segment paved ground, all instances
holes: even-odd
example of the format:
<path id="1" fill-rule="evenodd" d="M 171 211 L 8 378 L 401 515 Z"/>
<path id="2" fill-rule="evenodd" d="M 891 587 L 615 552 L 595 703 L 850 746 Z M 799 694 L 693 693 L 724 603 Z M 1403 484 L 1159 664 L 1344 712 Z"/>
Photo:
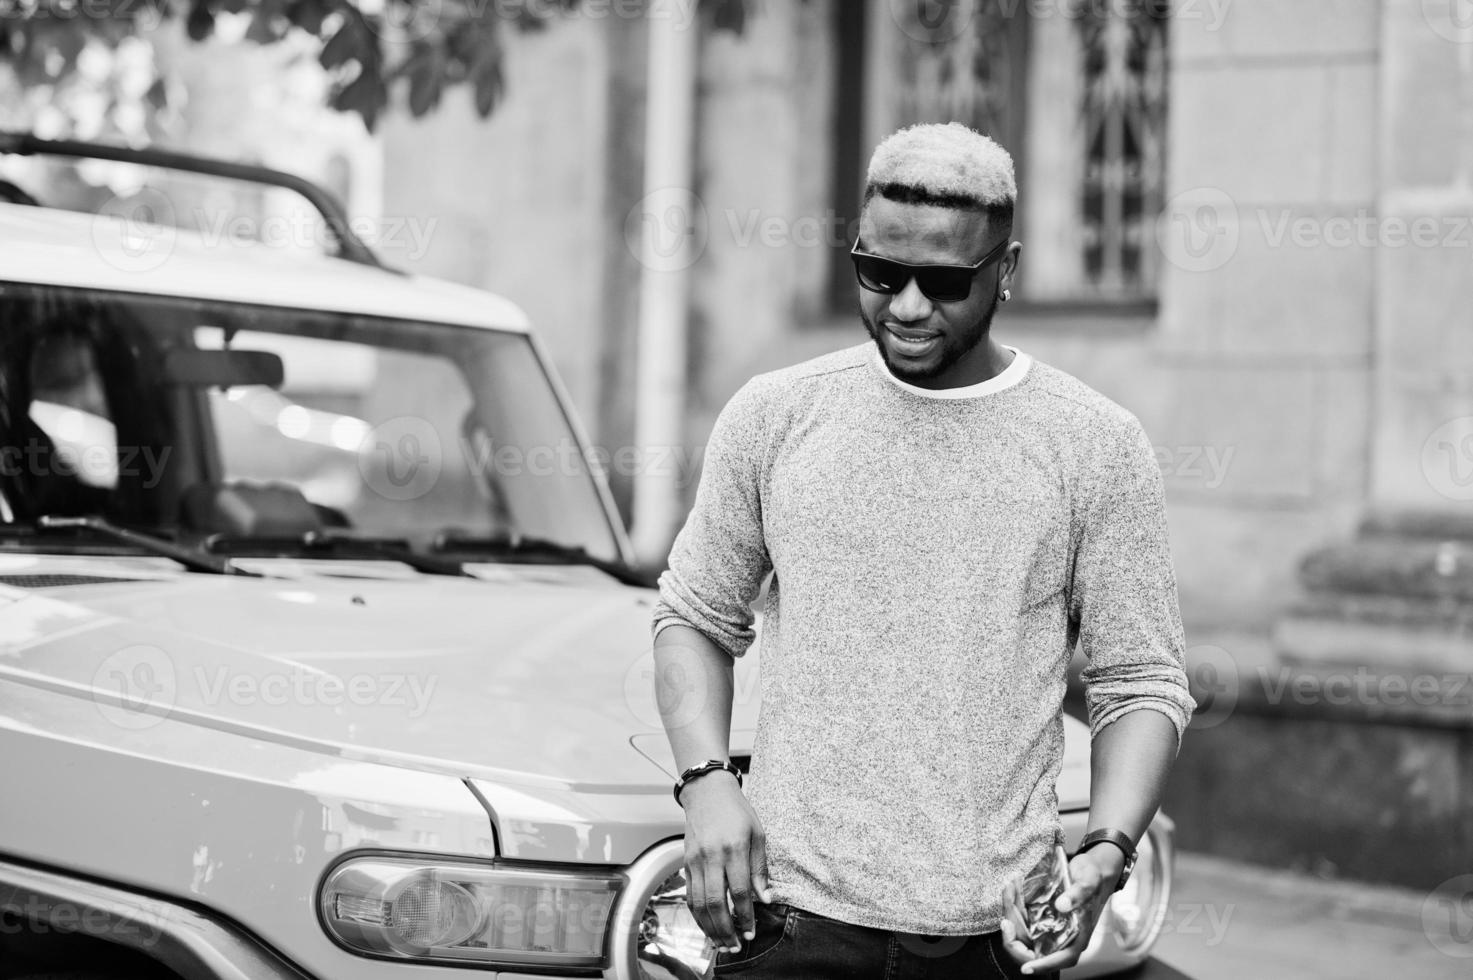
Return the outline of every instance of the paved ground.
<path id="1" fill-rule="evenodd" d="M 1311 877 L 1188 854 L 1179 856 L 1178 872 L 1163 935 L 1156 949 L 1157 957 L 1194 980 L 1460 980 L 1473 978 L 1473 875 L 1433 894 L 1343 882 L 1327 882 Z"/>

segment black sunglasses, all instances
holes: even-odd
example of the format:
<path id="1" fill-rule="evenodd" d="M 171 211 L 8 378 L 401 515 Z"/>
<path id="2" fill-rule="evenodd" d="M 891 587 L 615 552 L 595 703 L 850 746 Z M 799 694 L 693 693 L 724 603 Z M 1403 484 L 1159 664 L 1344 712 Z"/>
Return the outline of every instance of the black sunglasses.
<path id="1" fill-rule="evenodd" d="M 899 294 L 913 277 L 923 294 L 934 302 L 957 302 L 967 298 L 978 272 L 997 261 L 1005 254 L 1011 242 L 1009 235 L 974 265 L 911 264 L 888 259 L 862 251 L 858 239 L 851 251 L 859 285 L 868 290 L 889 295 Z"/>

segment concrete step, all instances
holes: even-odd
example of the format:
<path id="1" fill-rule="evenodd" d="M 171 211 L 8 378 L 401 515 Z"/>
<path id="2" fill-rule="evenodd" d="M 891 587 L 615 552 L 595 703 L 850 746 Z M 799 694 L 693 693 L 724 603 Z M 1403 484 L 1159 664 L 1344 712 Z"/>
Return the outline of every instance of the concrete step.
<path id="1" fill-rule="evenodd" d="M 1473 510 L 1453 511 L 1376 511 L 1367 516 L 1360 526 L 1360 537 L 1395 537 L 1461 541 L 1465 543 L 1473 542 Z"/>
<path id="2" fill-rule="evenodd" d="M 1473 720 L 1473 603 L 1456 600 L 1338 594 L 1313 595 L 1275 623 L 1271 638 L 1281 670 L 1274 681 L 1280 697 L 1294 697 L 1363 710 L 1370 717 L 1412 719 L 1420 715 L 1442 723 Z"/>
<path id="3" fill-rule="evenodd" d="M 1454 599 L 1473 604 L 1473 543 L 1458 540 L 1391 536 L 1364 537 L 1323 548 L 1308 555 L 1301 564 L 1300 580 L 1310 591 Z"/>

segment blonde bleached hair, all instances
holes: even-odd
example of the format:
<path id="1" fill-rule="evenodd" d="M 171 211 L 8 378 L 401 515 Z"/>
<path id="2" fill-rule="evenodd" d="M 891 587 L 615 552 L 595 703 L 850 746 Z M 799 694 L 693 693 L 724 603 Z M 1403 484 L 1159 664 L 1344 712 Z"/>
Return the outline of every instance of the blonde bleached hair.
<path id="1" fill-rule="evenodd" d="M 953 122 L 942 124 L 917 124 L 898 130 L 880 143 L 870 159 L 864 194 L 865 204 L 877 194 L 897 202 L 986 211 L 993 218 L 1011 222 L 1016 196 L 1014 166 L 1010 154 L 994 140 L 962 124 Z"/>

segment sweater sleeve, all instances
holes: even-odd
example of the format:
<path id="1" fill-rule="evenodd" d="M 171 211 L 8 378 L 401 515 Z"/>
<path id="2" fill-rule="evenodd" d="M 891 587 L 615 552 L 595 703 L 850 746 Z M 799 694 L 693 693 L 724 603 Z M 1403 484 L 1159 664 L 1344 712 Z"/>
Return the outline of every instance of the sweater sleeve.
<path id="1" fill-rule="evenodd" d="M 752 605 L 771 566 L 763 532 L 761 486 L 766 439 L 761 389 L 755 379 L 738 391 L 720 413 L 707 444 L 695 504 L 672 547 L 668 568 L 659 578 L 660 597 L 653 611 L 652 633 L 656 636 L 666 627 L 680 622 L 696 629 L 733 656 L 742 656 L 754 639 Z"/>
<path id="2" fill-rule="evenodd" d="M 1075 558 L 1071 614 L 1078 622 L 1080 641 L 1088 662 L 1082 674 L 1092 735 L 1131 711 L 1146 708 L 1164 713 L 1177 729 L 1178 745 L 1195 708 L 1185 673 L 1184 640 L 1168 534 L 1163 483 L 1151 443 L 1133 415 L 1124 429 L 1107 443 L 1115 448 L 1097 463 Z"/>

